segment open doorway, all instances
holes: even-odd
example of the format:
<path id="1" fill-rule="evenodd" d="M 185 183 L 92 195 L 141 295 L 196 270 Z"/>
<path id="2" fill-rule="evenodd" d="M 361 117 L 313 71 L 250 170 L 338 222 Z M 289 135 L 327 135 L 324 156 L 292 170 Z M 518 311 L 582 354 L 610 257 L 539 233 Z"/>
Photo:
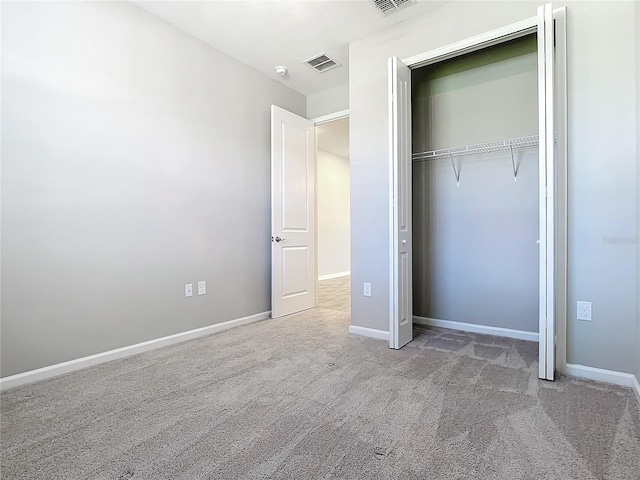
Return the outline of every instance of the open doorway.
<path id="1" fill-rule="evenodd" d="M 315 125 L 316 143 L 317 240 L 317 263 L 318 281 L 317 285 L 318 307 L 346 312 L 350 312 L 350 175 L 349 152 L 349 118 L 342 118 Z"/>

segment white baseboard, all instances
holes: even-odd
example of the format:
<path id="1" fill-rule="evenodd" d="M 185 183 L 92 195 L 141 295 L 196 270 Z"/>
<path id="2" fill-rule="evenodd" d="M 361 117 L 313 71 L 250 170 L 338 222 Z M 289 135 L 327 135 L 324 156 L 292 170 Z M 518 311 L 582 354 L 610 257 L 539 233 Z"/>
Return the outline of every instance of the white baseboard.
<path id="1" fill-rule="evenodd" d="M 260 313 L 172 335 L 159 338 L 72 360 L 6 377 L 0 379 L 0 391 L 46 379 L 91 366 L 126 357 L 184 341 L 208 335 L 269 318 L 271 311 Z"/>
<path id="2" fill-rule="evenodd" d="M 373 329 L 365 327 L 350 325 L 348 329 L 349 333 L 361 336 L 369 337 L 389 341 L 389 332 L 381 330 Z"/>
<path id="3" fill-rule="evenodd" d="M 565 373 L 570 376 L 585 379 L 608 383 L 633 388 L 640 402 L 640 385 L 636 376 L 632 374 L 586 366 L 578 364 L 566 364 Z"/>
<path id="4" fill-rule="evenodd" d="M 318 281 L 326 280 L 336 278 L 342 277 L 350 275 L 350 271 L 344 271 L 346 272 L 342 272 L 331 274 L 323 275 L 318 277 Z"/>
<path id="5" fill-rule="evenodd" d="M 444 328 L 483 334 L 507 337 L 523 340 L 539 342 L 539 334 L 536 332 L 523 331 L 497 327 L 486 326 L 446 320 L 435 319 L 426 317 L 414 316 L 413 321 L 417 324 Z"/>

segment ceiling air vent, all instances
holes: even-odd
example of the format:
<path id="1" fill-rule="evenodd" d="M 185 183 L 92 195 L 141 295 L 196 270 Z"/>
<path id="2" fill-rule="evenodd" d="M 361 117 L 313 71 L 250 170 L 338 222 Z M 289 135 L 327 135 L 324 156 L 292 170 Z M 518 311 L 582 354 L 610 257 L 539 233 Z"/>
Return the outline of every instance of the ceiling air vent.
<path id="1" fill-rule="evenodd" d="M 342 65 L 335 60 L 330 58 L 326 54 L 322 53 L 304 61 L 304 63 L 311 67 L 317 71 L 322 73 Z"/>
<path id="2" fill-rule="evenodd" d="M 375 8 L 385 16 L 394 12 L 401 8 L 414 4 L 416 0 L 372 0 Z"/>

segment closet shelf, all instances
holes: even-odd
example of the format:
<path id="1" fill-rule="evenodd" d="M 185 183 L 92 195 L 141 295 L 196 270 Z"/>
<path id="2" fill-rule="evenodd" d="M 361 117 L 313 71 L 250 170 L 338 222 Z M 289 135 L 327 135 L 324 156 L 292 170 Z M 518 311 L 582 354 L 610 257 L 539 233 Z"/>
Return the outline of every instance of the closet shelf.
<path id="1" fill-rule="evenodd" d="M 437 150 L 421 152 L 412 154 L 412 161 L 420 161 L 441 158 L 454 157 L 495 152 L 500 151 L 507 151 L 516 148 L 536 147 L 539 143 L 539 135 L 534 135 L 493 142 Z"/>

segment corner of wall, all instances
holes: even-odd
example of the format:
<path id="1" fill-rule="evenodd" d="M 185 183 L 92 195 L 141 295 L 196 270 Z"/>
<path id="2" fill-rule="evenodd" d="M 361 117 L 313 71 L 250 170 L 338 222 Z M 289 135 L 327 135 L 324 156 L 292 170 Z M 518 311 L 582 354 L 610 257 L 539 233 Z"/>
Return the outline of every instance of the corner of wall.
<path id="1" fill-rule="evenodd" d="M 307 96 L 307 118 L 314 118 L 348 109 L 349 107 L 349 83 L 332 88 Z"/>

